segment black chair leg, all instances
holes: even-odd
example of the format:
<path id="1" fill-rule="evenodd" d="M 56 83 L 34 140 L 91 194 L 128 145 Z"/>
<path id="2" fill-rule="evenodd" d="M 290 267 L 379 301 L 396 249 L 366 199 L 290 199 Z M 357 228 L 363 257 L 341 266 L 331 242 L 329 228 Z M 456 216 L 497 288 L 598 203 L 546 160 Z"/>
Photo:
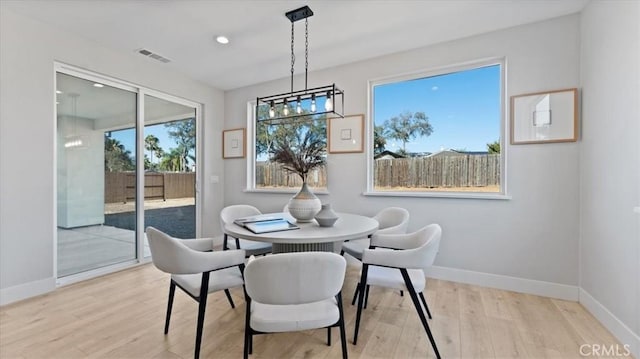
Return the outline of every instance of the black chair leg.
<path id="1" fill-rule="evenodd" d="M 250 333 L 250 329 L 249 329 L 245 331 L 245 336 L 244 340 L 245 340 L 244 346 L 243 357 L 244 359 L 248 359 L 249 356 L 252 352 L 252 334 Z"/>
<path id="2" fill-rule="evenodd" d="M 244 359 L 248 359 L 248 356 L 252 354 L 252 347 L 253 337 L 251 332 L 249 330 L 249 333 L 245 334 L 245 340 L 244 355 Z"/>
<path id="3" fill-rule="evenodd" d="M 200 350 L 203 328 L 206 306 L 208 291 L 209 283 L 209 279 L 210 273 L 206 272 L 202 274 L 202 278 L 200 291 L 200 295 L 198 299 L 199 305 L 197 324 L 196 338 L 194 358 L 197 359 L 199 358 Z"/>
<path id="4" fill-rule="evenodd" d="M 351 305 L 355 305 L 359 292 L 360 283 L 359 282 L 356 286 L 353 297 Z"/>
<path id="5" fill-rule="evenodd" d="M 175 292 L 176 284 L 171 279 L 170 285 L 169 292 L 167 309 L 166 316 L 164 332 L 165 336 L 168 333 L 172 308 Z"/>
<path id="6" fill-rule="evenodd" d="M 327 327 L 327 345 L 330 346 L 331 346 L 331 327 Z"/>
<path id="7" fill-rule="evenodd" d="M 344 250 L 341 250 L 340 255 L 343 256 L 344 254 Z"/>
<path id="8" fill-rule="evenodd" d="M 410 278 L 407 269 L 401 268 L 400 270 L 409 294 L 415 307 L 417 311 L 423 326 L 426 331 L 431 344 L 435 353 L 437 359 L 441 358 L 434 339 L 423 311 L 417 295 Z"/>
<path id="9" fill-rule="evenodd" d="M 235 239 L 236 249 L 240 249 L 240 245 L 239 240 L 238 238 Z"/>
<path id="10" fill-rule="evenodd" d="M 244 348 L 243 353 L 243 357 L 244 359 L 248 359 L 249 355 L 249 335 L 247 329 L 245 329 Z"/>
<path id="11" fill-rule="evenodd" d="M 360 290 L 360 294 L 358 300 L 358 305 L 355 328 L 353 344 L 356 345 L 360 322 L 362 309 L 365 295 L 364 297 L 363 293 L 365 292 L 365 287 L 367 279 L 368 265 L 363 263 L 361 279 L 359 284 Z"/>
<path id="12" fill-rule="evenodd" d="M 229 289 L 225 289 L 224 291 L 226 295 L 228 301 L 233 309 L 235 309 L 235 306 L 232 297 L 231 297 Z"/>
<path id="13" fill-rule="evenodd" d="M 370 285 L 367 285 L 366 288 L 365 294 L 364 309 L 368 308 L 367 307 L 369 294 L 370 286 Z"/>
<path id="14" fill-rule="evenodd" d="M 404 296 L 403 290 L 400 290 L 400 295 L 403 296 Z"/>
<path id="15" fill-rule="evenodd" d="M 243 359 L 248 359 L 250 346 L 250 337 L 251 333 L 250 322 L 250 318 L 251 300 L 248 295 L 244 286 L 243 285 L 243 289 L 245 300 L 246 309 L 245 320 L 244 346 L 243 355 Z"/>
<path id="16" fill-rule="evenodd" d="M 348 359 L 347 345 L 346 334 L 344 320 L 344 316 L 342 302 L 341 291 L 336 296 L 339 312 L 339 324 L 340 334 L 341 340 L 342 354 L 343 359 Z"/>
<path id="17" fill-rule="evenodd" d="M 432 315 L 431 314 L 425 298 L 423 293 L 421 292 L 420 291 L 419 295 L 422 302 L 427 313 L 429 319 L 432 319 Z"/>

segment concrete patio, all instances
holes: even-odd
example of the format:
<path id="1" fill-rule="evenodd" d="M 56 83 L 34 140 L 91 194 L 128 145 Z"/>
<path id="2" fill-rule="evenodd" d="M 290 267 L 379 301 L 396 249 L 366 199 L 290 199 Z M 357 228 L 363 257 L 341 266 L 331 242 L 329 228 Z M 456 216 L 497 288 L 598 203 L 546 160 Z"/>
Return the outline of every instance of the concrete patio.
<path id="1" fill-rule="evenodd" d="M 105 223 L 101 225 L 81 227 L 70 229 L 58 228 L 58 277 L 63 277 L 135 259 L 136 255 L 135 236 L 136 221 L 134 209 L 135 205 L 131 202 L 126 204 L 120 203 L 105 204 Z M 145 227 L 153 226 L 177 238 L 195 238 L 195 203 L 193 198 L 183 198 L 169 200 L 145 201 Z M 144 256 L 150 256 L 148 245 L 144 237 Z"/>

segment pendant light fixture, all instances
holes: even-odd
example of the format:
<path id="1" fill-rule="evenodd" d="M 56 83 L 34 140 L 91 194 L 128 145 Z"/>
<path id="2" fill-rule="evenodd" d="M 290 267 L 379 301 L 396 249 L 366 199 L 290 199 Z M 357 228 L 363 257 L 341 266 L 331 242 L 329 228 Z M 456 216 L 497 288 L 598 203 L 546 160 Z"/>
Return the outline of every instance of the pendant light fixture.
<path id="1" fill-rule="evenodd" d="M 285 120 L 294 119 L 305 116 L 328 115 L 332 117 L 344 118 L 344 92 L 337 88 L 335 84 L 312 88 L 308 88 L 308 53 L 309 43 L 308 20 L 315 13 L 307 6 L 286 12 L 285 16 L 291 21 L 291 87 L 290 92 L 257 98 L 255 116 L 257 121 L 267 121 L 271 123 L 279 123 Z M 303 90 L 294 91 L 294 66 L 295 62 L 294 47 L 294 22 L 305 19 L 305 85 Z M 268 108 L 267 116 L 261 115 L 259 110 L 261 106 Z M 321 108 L 325 111 L 317 111 Z M 319 117 L 324 120 L 324 116 Z"/>

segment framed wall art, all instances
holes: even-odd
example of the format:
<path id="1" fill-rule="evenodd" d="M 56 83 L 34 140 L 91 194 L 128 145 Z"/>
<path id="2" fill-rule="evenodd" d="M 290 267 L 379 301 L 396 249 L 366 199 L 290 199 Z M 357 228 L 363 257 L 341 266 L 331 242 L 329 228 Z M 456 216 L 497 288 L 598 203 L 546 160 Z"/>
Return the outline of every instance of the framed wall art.
<path id="1" fill-rule="evenodd" d="M 245 141 L 246 133 L 245 128 L 239 128 L 237 129 L 223 130 L 223 159 L 232 158 L 245 158 Z"/>
<path id="2" fill-rule="evenodd" d="M 578 137 L 578 97 L 576 88 L 565 89 L 511 96 L 511 112 L 510 116 L 511 144 L 524 144 L 566 142 L 576 142 Z"/>
<path id="3" fill-rule="evenodd" d="M 364 114 L 358 114 L 356 115 L 347 115 L 343 118 L 329 118 L 327 130 L 328 134 L 328 153 L 356 153 L 364 151 L 363 139 L 364 129 Z"/>

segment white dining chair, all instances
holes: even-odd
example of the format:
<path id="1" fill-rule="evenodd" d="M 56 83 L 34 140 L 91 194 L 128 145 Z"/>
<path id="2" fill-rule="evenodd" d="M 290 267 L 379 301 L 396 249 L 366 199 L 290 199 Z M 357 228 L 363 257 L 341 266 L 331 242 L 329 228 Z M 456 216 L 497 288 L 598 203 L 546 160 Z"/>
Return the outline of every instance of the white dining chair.
<path id="1" fill-rule="evenodd" d="M 194 358 L 199 357 L 207 299 L 209 293 L 224 290 L 228 300 L 233 308 L 235 307 L 229 292 L 230 288 L 239 287 L 243 285 L 242 271 L 244 267 L 245 254 L 244 250 L 212 251 L 213 239 L 198 239 L 184 240 L 173 238 L 165 233 L 152 227 L 147 227 L 146 233 L 151 253 L 153 264 L 162 271 L 171 274 L 168 302 L 164 330 L 164 335 L 168 333 L 175 291 L 177 286 L 199 303 Z"/>
<path id="2" fill-rule="evenodd" d="M 358 285 L 362 294 L 365 286 L 377 286 L 400 290 L 404 290 L 408 292 L 428 337 L 437 358 L 441 358 L 437 346 L 420 303 L 420 299 L 430 318 L 431 316 L 423 292 L 426 286 L 426 281 L 423 269 L 432 265 L 438 252 L 442 232 L 439 224 L 432 224 L 422 228 L 415 232 L 406 234 L 381 234 L 372 236 L 371 244 L 375 249 L 365 249 L 363 253 L 361 275 Z M 356 345 L 364 300 L 366 300 L 366 295 L 359 295 L 358 305 L 354 335 L 354 345 Z"/>
<path id="3" fill-rule="evenodd" d="M 373 218 L 378 221 L 379 225 L 378 230 L 374 233 L 385 233 L 389 234 L 400 233 L 406 233 L 409 222 L 409 213 L 406 209 L 398 207 L 388 207 L 377 213 Z M 352 240 L 343 243 L 341 251 L 341 255 L 346 253 L 359 260 L 361 260 L 363 251 L 371 246 L 369 238 L 362 238 L 364 239 Z"/>
<path id="4" fill-rule="evenodd" d="M 267 242 L 262 242 L 235 238 L 235 241 L 229 241 L 227 233 L 223 233 L 223 250 L 232 249 L 244 249 L 247 256 L 254 255 L 264 255 L 272 252 L 272 244 Z M 249 205 L 231 205 L 222 209 L 220 213 L 220 221 L 221 227 L 224 232 L 224 226 L 233 222 L 235 219 L 254 216 L 262 214 L 256 207 Z"/>
<path id="5" fill-rule="evenodd" d="M 327 328 L 328 345 L 331 345 L 331 328 L 337 326 L 340 332 L 343 358 L 348 358 L 341 293 L 346 269 L 346 261 L 343 257 L 331 252 L 296 252 L 277 254 L 255 259 L 251 257 L 244 271 L 246 296 L 246 309 L 244 359 L 253 351 L 253 336 L 257 334 L 289 332 L 321 328 Z"/>
<path id="6" fill-rule="evenodd" d="M 379 225 L 378 230 L 373 234 L 397 234 L 406 233 L 407 228 L 409 223 L 410 215 L 406 209 L 398 207 L 388 207 L 377 213 L 373 218 L 378 221 Z M 342 244 L 341 255 L 348 254 L 354 258 L 361 261 L 363 252 L 366 249 L 370 248 L 370 238 L 359 239 L 347 241 Z M 352 301 L 352 305 L 354 305 L 359 293 L 360 287 L 356 286 Z M 366 287 L 367 291 L 370 287 Z M 401 296 L 403 293 L 401 290 Z"/>

